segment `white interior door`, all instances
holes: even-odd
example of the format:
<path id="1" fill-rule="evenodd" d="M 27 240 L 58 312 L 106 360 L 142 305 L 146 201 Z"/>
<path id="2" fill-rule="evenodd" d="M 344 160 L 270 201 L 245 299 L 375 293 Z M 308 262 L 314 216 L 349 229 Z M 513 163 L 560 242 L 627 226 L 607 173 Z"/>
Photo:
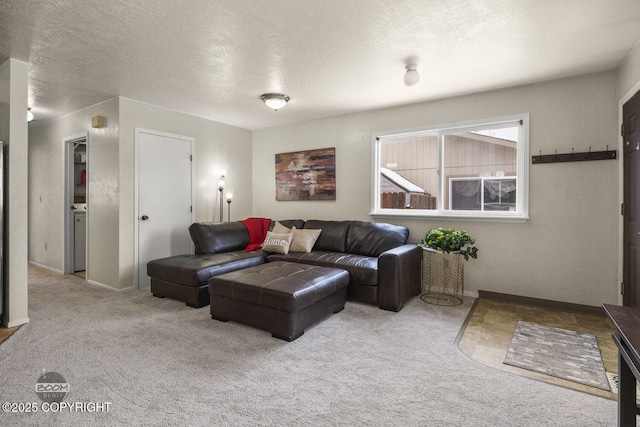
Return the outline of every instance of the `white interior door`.
<path id="1" fill-rule="evenodd" d="M 137 161 L 136 173 L 137 177 L 137 266 L 138 288 L 148 287 L 150 282 L 146 272 L 146 265 L 148 261 L 180 254 L 192 254 L 192 244 L 188 229 L 192 222 L 192 139 L 184 137 L 136 129 Z"/>

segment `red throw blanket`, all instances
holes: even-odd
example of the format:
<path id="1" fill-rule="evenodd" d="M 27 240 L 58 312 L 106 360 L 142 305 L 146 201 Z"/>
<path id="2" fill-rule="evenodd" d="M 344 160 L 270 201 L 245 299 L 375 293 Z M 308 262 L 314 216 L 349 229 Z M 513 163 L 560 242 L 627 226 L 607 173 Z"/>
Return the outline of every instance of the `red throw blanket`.
<path id="1" fill-rule="evenodd" d="M 268 231 L 271 220 L 268 218 L 246 218 L 248 219 L 239 221 L 246 227 L 248 231 L 250 236 L 250 240 L 248 245 L 245 250 L 247 251 L 251 251 L 259 249 L 264 241 L 265 238 Z"/>

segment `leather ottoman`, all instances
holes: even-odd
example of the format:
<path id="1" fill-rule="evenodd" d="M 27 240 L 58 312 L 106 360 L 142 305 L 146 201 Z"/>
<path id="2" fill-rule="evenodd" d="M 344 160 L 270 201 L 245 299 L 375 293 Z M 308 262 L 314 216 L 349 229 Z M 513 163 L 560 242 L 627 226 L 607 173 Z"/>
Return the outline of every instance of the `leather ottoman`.
<path id="1" fill-rule="evenodd" d="M 303 334 L 306 328 L 331 314 L 341 311 L 345 305 L 349 276 L 347 270 L 294 263 L 276 261 L 216 276 L 209 280 L 210 312 L 213 319 L 224 321 L 230 320 L 271 332 L 273 337 L 289 341 L 293 341 Z"/>

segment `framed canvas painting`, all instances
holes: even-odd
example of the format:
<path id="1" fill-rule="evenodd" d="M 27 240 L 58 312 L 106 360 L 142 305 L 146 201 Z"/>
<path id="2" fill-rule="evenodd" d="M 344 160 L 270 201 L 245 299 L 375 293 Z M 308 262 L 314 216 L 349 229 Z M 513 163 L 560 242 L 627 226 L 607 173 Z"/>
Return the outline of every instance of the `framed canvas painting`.
<path id="1" fill-rule="evenodd" d="M 283 201 L 336 200 L 335 161 L 335 147 L 328 148 L 277 154 L 275 156 L 276 180 L 276 201 Z"/>

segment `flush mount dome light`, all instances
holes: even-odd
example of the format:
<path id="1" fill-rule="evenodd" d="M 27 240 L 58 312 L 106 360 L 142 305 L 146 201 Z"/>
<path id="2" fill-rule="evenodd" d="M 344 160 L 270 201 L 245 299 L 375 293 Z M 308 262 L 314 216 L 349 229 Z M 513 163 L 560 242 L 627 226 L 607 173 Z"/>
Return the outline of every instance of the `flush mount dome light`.
<path id="1" fill-rule="evenodd" d="M 404 84 L 408 86 L 412 86 L 418 83 L 420 79 L 419 73 L 417 71 L 417 64 L 409 64 L 405 66 L 406 72 L 404 76 Z"/>
<path id="2" fill-rule="evenodd" d="M 274 109 L 276 111 L 280 109 L 286 105 L 290 99 L 289 97 L 283 94 L 271 93 L 261 95 L 262 101 L 270 108 Z"/>
<path id="3" fill-rule="evenodd" d="M 31 111 L 31 107 L 28 107 L 27 112 L 27 121 L 30 122 L 35 119 L 34 118 L 33 113 Z"/>

